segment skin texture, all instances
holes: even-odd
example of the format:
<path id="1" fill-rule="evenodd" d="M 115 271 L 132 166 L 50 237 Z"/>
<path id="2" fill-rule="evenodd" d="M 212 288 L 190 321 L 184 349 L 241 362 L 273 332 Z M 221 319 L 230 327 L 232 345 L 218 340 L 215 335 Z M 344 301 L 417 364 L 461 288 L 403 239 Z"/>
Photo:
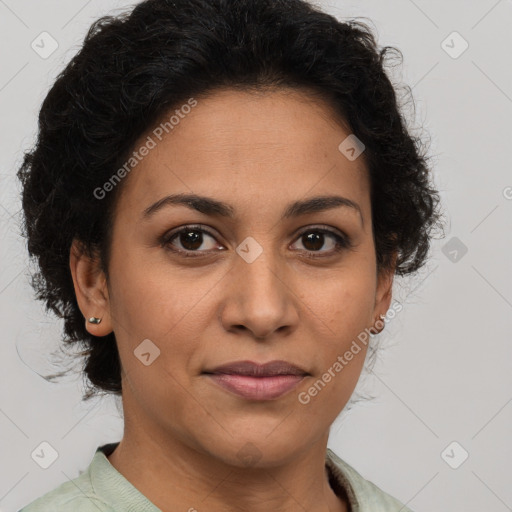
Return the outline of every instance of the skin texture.
<path id="1" fill-rule="evenodd" d="M 369 182 L 363 156 L 350 162 L 337 147 L 351 132 L 335 121 L 328 105 L 304 91 L 282 89 L 255 93 L 224 90 L 199 100 L 197 106 L 153 149 L 122 182 L 123 191 L 116 209 L 108 283 L 96 259 L 88 259 L 74 243 L 69 258 L 78 302 L 84 317 L 102 317 L 100 325 L 87 324 L 88 331 L 99 337 L 115 331 L 123 369 L 124 438 L 109 459 L 116 469 L 161 510 L 216 510 L 342 511 L 348 509 L 329 486 L 324 461 L 329 429 L 350 398 L 364 365 L 364 348 L 306 405 L 299 403 L 298 394 L 309 389 L 366 328 L 371 328 L 390 306 L 393 272 L 377 275 L 372 229 Z M 275 400 L 249 401 L 222 389 L 201 372 L 238 359 L 261 363 L 283 359 L 303 368 L 309 373 L 294 390 Z M 230 204 L 235 212 L 232 219 L 204 214 L 181 205 L 166 206 L 144 220 L 141 212 L 164 196 L 179 193 L 207 196 Z M 336 194 L 357 202 L 361 211 L 344 206 L 281 220 L 282 211 L 293 201 Z M 213 233 L 195 245 L 187 238 L 177 237 L 164 248 L 159 240 L 165 233 L 189 225 L 200 224 Z M 335 239 L 326 234 L 316 245 L 300 234 L 305 227 L 314 232 L 322 226 L 350 237 L 353 246 L 335 253 Z M 264 251 L 250 264 L 234 250 L 248 237 L 254 238 Z M 146 367 L 133 352 L 147 338 L 160 349 L 160 355 Z M 196 258 L 173 253 L 171 249 L 197 248 L 195 252 L 210 253 Z M 248 463 L 240 456 L 250 450 L 258 454 Z"/>

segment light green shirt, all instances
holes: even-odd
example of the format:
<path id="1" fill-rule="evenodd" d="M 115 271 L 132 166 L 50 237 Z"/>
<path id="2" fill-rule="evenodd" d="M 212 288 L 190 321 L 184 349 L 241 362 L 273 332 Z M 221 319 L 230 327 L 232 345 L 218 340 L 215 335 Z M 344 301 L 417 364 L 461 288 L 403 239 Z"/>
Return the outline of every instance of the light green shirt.
<path id="1" fill-rule="evenodd" d="M 162 512 L 112 466 L 107 457 L 117 447 L 118 443 L 110 443 L 97 448 L 89 467 L 76 478 L 63 484 L 34 501 L 18 512 Z M 332 487 L 338 495 L 343 496 L 344 488 L 351 507 L 351 512 L 412 512 L 397 500 L 383 491 L 371 482 L 365 479 L 361 475 L 329 449 L 326 451 L 326 464 Z"/>

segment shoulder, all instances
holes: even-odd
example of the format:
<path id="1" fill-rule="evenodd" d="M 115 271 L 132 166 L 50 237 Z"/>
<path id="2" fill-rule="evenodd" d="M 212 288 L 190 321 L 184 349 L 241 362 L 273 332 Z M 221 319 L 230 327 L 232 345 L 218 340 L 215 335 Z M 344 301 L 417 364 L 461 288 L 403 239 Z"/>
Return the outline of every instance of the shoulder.
<path id="1" fill-rule="evenodd" d="M 327 454 L 327 458 L 328 464 L 343 485 L 347 488 L 347 492 L 354 509 L 360 512 L 413 512 L 401 502 L 381 489 L 371 481 L 367 480 L 352 467 L 335 454 L 332 450 L 328 449 Z"/>
<path id="2" fill-rule="evenodd" d="M 97 495 L 94 491 L 91 484 L 88 471 L 73 480 L 65 482 L 53 490 L 45 494 L 18 511 L 19 512 L 69 512 L 71 509 L 74 512 L 114 512 L 114 510 Z"/>

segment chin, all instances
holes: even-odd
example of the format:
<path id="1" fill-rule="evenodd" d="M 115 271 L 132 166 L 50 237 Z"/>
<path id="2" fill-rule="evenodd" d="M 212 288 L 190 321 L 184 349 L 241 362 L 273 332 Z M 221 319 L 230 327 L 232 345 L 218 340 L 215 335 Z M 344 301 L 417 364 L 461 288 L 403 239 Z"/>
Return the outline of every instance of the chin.
<path id="1" fill-rule="evenodd" d="M 248 468 L 261 469 L 279 466 L 288 462 L 309 445 L 314 443 L 298 444 L 298 440 L 306 441 L 299 433 L 293 435 L 289 432 L 267 434 L 271 430 L 263 429 L 258 433 L 253 431 L 249 434 L 240 430 L 240 435 L 232 437 L 226 436 L 213 442 L 214 438 L 210 436 L 208 444 L 204 447 L 209 455 L 233 467 L 248 469 Z"/>

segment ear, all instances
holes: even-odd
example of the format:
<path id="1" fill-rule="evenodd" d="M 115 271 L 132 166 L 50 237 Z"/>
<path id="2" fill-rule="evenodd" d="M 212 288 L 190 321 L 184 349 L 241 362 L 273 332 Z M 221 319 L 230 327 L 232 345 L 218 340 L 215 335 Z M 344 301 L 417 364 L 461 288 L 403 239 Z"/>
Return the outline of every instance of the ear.
<path id="1" fill-rule="evenodd" d="M 76 297 L 80 310 L 84 316 L 86 328 L 89 333 L 95 336 L 105 336 L 112 332 L 109 298 L 105 273 L 101 269 L 99 255 L 97 255 L 93 258 L 89 257 L 85 252 L 82 245 L 78 240 L 74 239 L 70 249 L 70 257 L 69 261 Z M 101 318 L 101 323 L 95 324 L 88 322 L 88 318 L 93 317 Z"/>
<path id="2" fill-rule="evenodd" d="M 395 251 L 392 256 L 391 265 L 389 269 L 378 272 L 377 281 L 377 286 L 374 310 L 375 317 L 374 322 L 381 317 L 379 315 L 385 315 L 390 306 L 392 298 L 392 290 L 393 280 L 396 268 L 397 252 Z"/>

